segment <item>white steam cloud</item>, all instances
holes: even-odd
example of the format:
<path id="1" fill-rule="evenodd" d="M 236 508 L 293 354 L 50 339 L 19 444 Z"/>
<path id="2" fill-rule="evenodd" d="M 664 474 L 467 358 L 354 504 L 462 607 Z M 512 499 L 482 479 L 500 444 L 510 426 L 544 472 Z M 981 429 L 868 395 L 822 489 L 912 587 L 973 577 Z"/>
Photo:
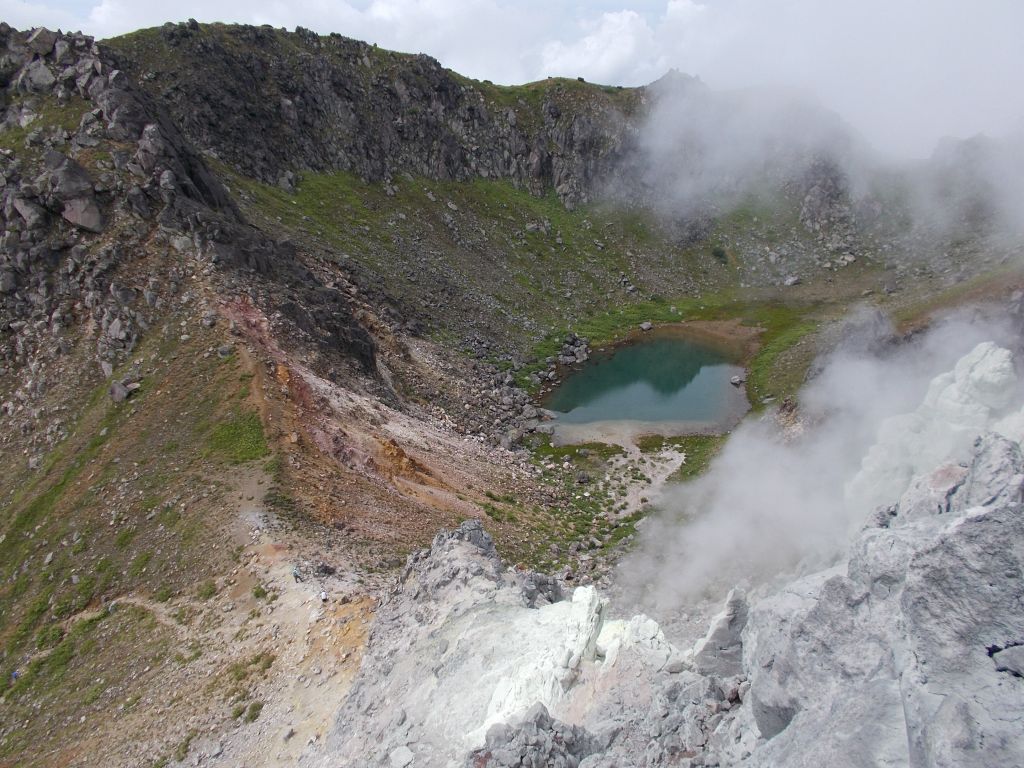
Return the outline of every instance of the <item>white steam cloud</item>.
<path id="1" fill-rule="evenodd" d="M 815 162 L 827 159 L 849 184 L 864 165 L 867 152 L 840 117 L 828 111 L 804 94 L 781 89 L 755 89 L 717 93 L 695 78 L 673 72 L 651 85 L 649 111 L 637 136 L 637 149 L 634 168 L 640 188 L 622 190 L 628 195 L 637 195 L 666 214 L 678 217 L 725 211 L 757 195 L 768 201 L 778 197 L 782 189 L 799 183 Z"/>
<path id="2" fill-rule="evenodd" d="M 882 232 L 890 241 L 923 236 L 933 242 L 993 237 L 996 245 L 1018 247 L 1024 242 L 1024 130 L 996 138 L 944 139 L 927 160 L 895 160 L 878 152 L 846 122 L 807 93 L 790 89 L 752 89 L 716 92 L 697 79 L 673 71 L 649 87 L 648 111 L 637 133 L 625 173 L 611 180 L 606 194 L 613 199 L 639 200 L 676 222 L 727 213 L 740 204 L 750 203 L 788 213 L 798 211 L 804 226 L 851 227 L 862 235 Z"/>
<path id="3" fill-rule="evenodd" d="M 659 503 L 660 511 L 643 525 L 638 547 L 621 563 L 620 586 L 627 600 L 661 616 L 697 605 L 704 598 L 718 599 L 730 586 L 746 581 L 755 584 L 798 567 L 820 569 L 835 559 L 855 529 L 864 524 L 873 510 L 864 499 L 850 504 L 845 492 L 857 474 L 885 419 L 912 411 L 923 401 L 932 378 L 953 368 L 957 360 L 987 339 L 1012 347 L 1018 340 L 1008 322 L 982 321 L 959 316 L 948 319 L 912 343 L 878 352 L 886 328 L 877 319 L 864 314 L 844 335 L 860 341 L 830 355 L 820 374 L 801 392 L 802 433 L 790 435 L 773 420 L 748 421 L 735 431 L 704 477 L 670 491 Z"/>
<path id="4" fill-rule="evenodd" d="M 928 164 L 916 174 L 910 176 L 911 188 L 910 206 L 915 219 L 926 226 L 950 232 L 964 231 L 981 226 L 1019 241 L 1024 234 L 1024 130 L 1002 138 L 976 137 L 966 141 L 946 140 L 941 143 Z"/>

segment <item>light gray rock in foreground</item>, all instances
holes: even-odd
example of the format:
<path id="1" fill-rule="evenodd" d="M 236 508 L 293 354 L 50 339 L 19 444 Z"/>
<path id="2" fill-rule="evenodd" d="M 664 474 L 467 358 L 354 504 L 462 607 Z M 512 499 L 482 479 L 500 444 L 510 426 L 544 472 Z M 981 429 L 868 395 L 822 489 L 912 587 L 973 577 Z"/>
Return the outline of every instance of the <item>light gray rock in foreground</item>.
<path id="1" fill-rule="evenodd" d="M 755 606 L 744 634 L 744 664 L 751 681 L 749 709 L 765 741 L 747 762 L 752 765 L 819 766 L 823 765 L 1024 766 L 1024 682 L 999 669 L 989 656 L 990 649 L 1024 642 L 1024 514 L 1021 507 L 1019 446 L 997 435 L 987 435 L 975 445 L 975 454 L 966 476 L 951 470 L 939 473 L 955 484 L 949 505 L 934 507 L 935 484 L 915 483 L 902 498 L 888 527 L 865 530 L 854 544 L 846 572 L 808 577 Z M 920 516 L 928 506 L 938 514 Z"/>
<path id="2" fill-rule="evenodd" d="M 437 537 L 430 550 L 412 555 L 400 581 L 379 611 L 360 673 L 328 739 L 304 756 L 302 765 L 506 768 L 512 766 L 784 766 L 791 768 L 831 766 L 1024 766 L 1024 586 L 1024 509 L 1021 488 L 1024 465 L 1019 444 L 993 433 L 978 439 L 966 464 L 942 466 L 914 479 L 898 503 L 882 510 L 851 544 L 847 558 L 830 569 L 798 579 L 756 600 L 733 591 L 705 636 L 693 649 L 673 648 L 652 619 L 610 620 L 596 591 L 583 587 L 564 600 L 556 581 L 504 569 L 478 521 Z"/>

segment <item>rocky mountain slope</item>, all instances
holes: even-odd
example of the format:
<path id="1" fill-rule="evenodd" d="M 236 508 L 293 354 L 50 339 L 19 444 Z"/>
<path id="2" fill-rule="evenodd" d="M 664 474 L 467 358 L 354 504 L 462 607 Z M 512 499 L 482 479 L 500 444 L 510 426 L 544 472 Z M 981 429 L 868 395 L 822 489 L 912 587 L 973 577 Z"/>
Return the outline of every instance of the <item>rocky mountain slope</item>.
<path id="1" fill-rule="evenodd" d="M 60 327 L 73 324 L 73 305 L 86 306 L 102 328 L 99 357 L 109 363 L 121 358 L 138 335 L 132 303 L 154 304 L 143 284 L 116 285 L 116 271 L 125 260 L 115 248 L 143 250 L 152 238 L 203 265 L 216 265 L 230 276 L 238 269 L 254 277 L 245 288 L 259 291 L 261 275 L 270 278 L 280 291 L 275 302 L 303 330 L 369 370 L 374 362 L 370 337 L 351 319 L 352 310 L 342 292 L 322 285 L 312 273 L 304 271 L 286 245 L 273 242 L 245 223 L 232 201 L 167 116 L 146 94 L 133 86 L 105 53 L 84 36 L 59 37 L 45 30 L 27 39 L 9 29 L 4 29 L 5 63 L 11 96 L 5 110 L 6 138 L 17 150 L 8 149 L 4 169 L 4 283 L 6 327 L 39 313 Z M 20 363 L 28 363 L 37 340 L 18 337 L 8 348 L 24 350 Z M 105 256 L 84 257 L 98 245 L 108 249 Z M 55 110 L 44 115 L 53 121 L 39 120 L 37 109 Z M 57 266 L 63 273 L 61 279 L 53 279 Z M 174 284 L 173 277 L 153 283 Z M 39 129 L 24 129 L 39 121 Z"/>
<path id="2" fill-rule="evenodd" d="M 878 215 L 881 192 L 855 201 L 840 157 L 808 157 L 759 192 L 688 209 L 658 206 L 644 130 L 660 98 L 683 91 L 718 104 L 700 82 L 677 75 L 642 90 L 555 79 L 516 88 L 469 81 L 426 57 L 391 53 L 341 36 L 188 22 L 99 43 L 81 34 L 0 27 L 0 687 L 0 766 L 245 764 L 362 760 L 367 753 L 387 763 L 515 764 L 513 754 L 552 761 L 729 759 L 783 748 L 746 696 L 756 682 L 777 721 L 793 707 L 752 664 L 753 642 L 733 643 L 743 617 L 771 604 L 735 598 L 707 653 L 690 656 L 647 619 L 612 622 L 595 590 L 667 477 L 700 473 L 722 435 L 622 446 L 552 446 L 533 395 L 600 344 L 617 340 L 645 323 L 688 323 L 740 345 L 750 370 L 748 395 L 759 410 L 795 394 L 812 359 L 850 303 L 870 297 L 913 327 L 939 306 L 1013 292 L 1020 278 L 1005 262 L 1019 242 L 993 247 L 972 232 L 922 240 L 896 216 Z M 457 691 L 466 665 L 479 667 L 480 684 L 449 710 L 432 711 L 441 679 Z M 635 674 L 663 693 L 618 701 Z M 991 653 L 1011 665 L 1015 629 L 1009 624 Z M 914 719 L 924 751 L 948 748 Z M 937 249 L 946 257 L 938 266 L 906 256 Z M 513 663 L 506 621 L 522 629 Z M 569 627 L 572 635 L 555 648 L 544 639 Z"/>
<path id="3" fill-rule="evenodd" d="M 471 82 L 447 70 L 430 57 L 397 54 L 337 35 L 322 37 L 301 28 L 292 33 L 267 27 L 212 27 L 190 23 L 134 33 L 114 42 L 122 68 L 148 91 L 160 96 L 188 137 L 249 176 L 290 187 L 300 171 L 347 170 L 372 181 L 389 180 L 405 173 L 436 179 L 506 178 L 538 194 L 553 187 L 562 200 L 574 205 L 589 199 L 596 186 L 628 151 L 634 127 L 628 118 L 646 100 L 643 91 L 603 88 L 565 80 L 516 90 Z M 198 63 L 205 75 L 197 80 L 191 75 Z"/>

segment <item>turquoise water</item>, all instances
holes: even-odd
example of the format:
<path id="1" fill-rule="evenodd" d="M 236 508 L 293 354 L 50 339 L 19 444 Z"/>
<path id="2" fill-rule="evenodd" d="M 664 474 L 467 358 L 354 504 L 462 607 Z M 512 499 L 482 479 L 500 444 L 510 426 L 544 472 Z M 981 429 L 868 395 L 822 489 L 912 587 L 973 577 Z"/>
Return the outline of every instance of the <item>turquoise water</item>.
<path id="1" fill-rule="evenodd" d="M 682 338 L 650 336 L 610 350 L 595 352 L 589 361 L 579 369 L 568 374 L 563 382 L 546 397 L 545 407 L 559 414 L 558 420 L 564 423 L 579 424 L 608 421 L 673 422 L 692 422 L 696 425 L 730 428 L 749 407 L 743 389 L 730 384 L 731 376 L 743 374 L 743 368 L 736 365 L 717 349 Z"/>

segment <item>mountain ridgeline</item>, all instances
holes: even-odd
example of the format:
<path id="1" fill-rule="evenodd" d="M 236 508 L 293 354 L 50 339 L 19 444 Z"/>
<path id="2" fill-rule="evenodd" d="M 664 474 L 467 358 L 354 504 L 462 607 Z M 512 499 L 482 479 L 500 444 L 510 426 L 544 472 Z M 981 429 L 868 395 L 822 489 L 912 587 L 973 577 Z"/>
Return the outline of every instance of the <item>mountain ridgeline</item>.
<path id="1" fill-rule="evenodd" d="M 161 101 L 190 140 L 246 173 L 267 182 L 290 184 L 296 172 L 346 170 L 372 181 L 388 180 L 402 172 L 434 179 L 506 178 L 538 195 L 553 187 L 563 201 L 572 205 L 589 200 L 596 189 L 631 151 L 637 119 L 648 99 L 646 90 L 603 87 L 570 80 L 552 80 L 519 87 L 505 87 L 468 80 L 446 69 L 429 56 L 395 53 L 335 34 L 323 36 L 299 28 L 293 33 L 269 27 L 201 25 L 192 23 L 142 31 L 111 41 L 119 66 Z"/>
<path id="2" fill-rule="evenodd" d="M 189 22 L 141 31 L 98 44 L 83 36 L 3 30 L 5 99 L 5 212 L 11 229 L 25 234 L 6 244 L 1 269 L 8 313 L 17 321 L 33 301 L 24 294 L 46 271 L 46 259 L 25 259 L 23 249 L 47 248 L 56 265 L 73 245 L 44 236 L 50 226 L 93 234 L 119 220 L 114 210 L 155 223 L 173 246 L 172 231 L 189 239 L 212 265 L 250 270 L 270 279 L 262 293 L 303 333 L 372 371 L 374 342 L 352 313 L 374 307 L 391 326 L 425 327 L 522 354 L 547 330 L 599 312 L 620 287 L 628 299 L 700 293 L 734 285 L 781 286 L 862 260 L 894 262 L 893 255 L 915 251 L 904 240 L 913 229 L 912 195 L 899 185 L 854 189 L 862 153 L 841 122 L 817 107 L 769 104 L 766 95 L 714 94 L 696 79 L 674 72 L 648 87 L 630 89 L 555 78 L 515 87 L 467 80 L 426 56 L 394 53 L 334 34 Z M 106 178 L 87 202 L 65 178 L 68 163 Z M 132 316 L 108 305 L 99 314 L 128 337 Z M 417 210 L 409 191 L 448 199 L 442 210 Z M 986 207 L 973 199 L 954 199 L 956 209 L 982 220 Z M 598 233 L 591 218 L 603 206 L 607 219 Z M 357 252 L 340 274 L 332 261 Z M 534 199 L 508 198 L 504 183 Z M 453 321 L 437 302 L 460 313 Z M 963 231 L 946 237 L 963 246 Z"/>

